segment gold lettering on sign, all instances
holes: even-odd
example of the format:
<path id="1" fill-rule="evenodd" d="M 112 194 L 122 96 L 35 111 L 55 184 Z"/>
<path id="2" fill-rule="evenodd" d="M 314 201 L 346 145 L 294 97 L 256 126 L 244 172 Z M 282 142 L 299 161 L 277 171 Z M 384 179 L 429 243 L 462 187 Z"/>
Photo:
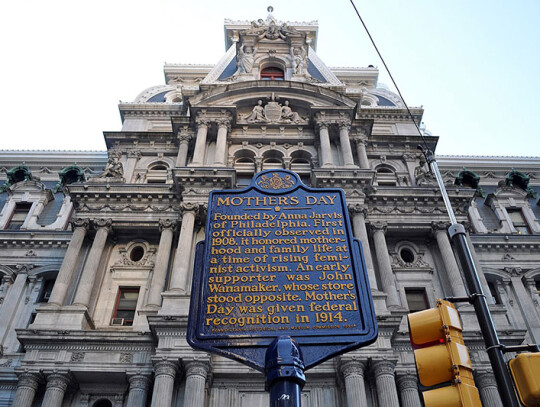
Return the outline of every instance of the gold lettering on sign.
<path id="1" fill-rule="evenodd" d="M 304 195 L 262 196 L 217 196 L 215 200 L 215 212 L 211 213 L 209 236 L 210 241 L 209 258 L 204 260 L 209 264 L 209 273 L 205 282 L 208 295 L 205 299 L 203 324 L 210 333 L 263 332 L 309 331 L 355 329 L 359 308 L 353 272 L 353 266 L 344 215 L 338 210 L 341 197 L 336 193 L 305 193 Z M 260 177 L 259 186 L 266 189 L 286 189 L 292 187 L 295 181 L 292 177 L 274 173 Z"/>

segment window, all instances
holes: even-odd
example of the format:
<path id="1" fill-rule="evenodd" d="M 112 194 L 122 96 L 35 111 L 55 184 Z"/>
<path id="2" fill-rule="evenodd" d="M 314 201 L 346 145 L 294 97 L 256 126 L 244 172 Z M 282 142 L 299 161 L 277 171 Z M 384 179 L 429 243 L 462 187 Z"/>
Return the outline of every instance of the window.
<path id="1" fill-rule="evenodd" d="M 488 287 L 490 291 L 490 293 L 493 299 L 495 304 L 501 304 L 502 302 L 498 291 L 496 287 L 496 283 L 492 281 L 488 281 Z"/>
<path id="2" fill-rule="evenodd" d="M 16 204 L 16 205 L 9 223 L 7 229 L 12 230 L 20 230 L 21 226 L 23 225 L 30 210 L 33 203 L 25 202 L 20 202 Z"/>
<path id="3" fill-rule="evenodd" d="M 270 80 L 283 81 L 284 79 L 284 72 L 282 69 L 274 67 L 267 67 L 269 68 L 264 68 L 261 72 L 261 80 Z"/>
<path id="4" fill-rule="evenodd" d="M 409 264 L 414 263 L 415 257 L 414 253 L 408 248 L 402 248 L 399 253 L 401 258 L 404 262 Z"/>
<path id="5" fill-rule="evenodd" d="M 421 311 L 429 308 L 429 302 L 428 304 L 426 293 L 424 288 L 405 288 L 405 292 L 408 308 L 411 313 Z"/>
<path id="6" fill-rule="evenodd" d="M 163 164 L 157 164 L 149 168 L 147 174 L 147 183 L 151 183 L 162 184 L 167 182 L 168 174 L 168 167 Z"/>
<path id="7" fill-rule="evenodd" d="M 38 301 L 40 303 L 44 303 L 48 302 L 54 286 L 55 280 L 56 279 L 48 279 L 43 281 L 41 292 Z"/>
<path id="8" fill-rule="evenodd" d="M 244 187 L 249 186 L 252 180 L 252 175 L 248 174 L 237 174 L 236 181 L 236 186 L 239 187 Z"/>
<path id="9" fill-rule="evenodd" d="M 514 209 L 506 208 L 507 212 L 512 223 L 514 227 L 518 232 L 520 234 L 531 234 L 531 231 L 526 221 L 521 209 Z"/>
<path id="10" fill-rule="evenodd" d="M 540 295 L 540 280 L 536 280 L 535 283 L 536 289 L 538 294 Z"/>
<path id="11" fill-rule="evenodd" d="M 376 179 L 377 185 L 382 186 L 396 186 L 397 184 L 397 179 L 396 175 L 392 169 L 384 167 L 381 167 L 376 170 Z"/>
<path id="12" fill-rule="evenodd" d="M 120 287 L 119 290 L 111 324 L 111 325 L 124 326 L 132 326 L 135 314 L 139 293 L 139 287 Z"/>
<path id="13" fill-rule="evenodd" d="M 283 167 L 283 163 L 281 159 L 282 158 L 273 157 L 264 159 L 262 168 L 263 170 L 274 169 L 282 169 Z"/>
<path id="14" fill-rule="evenodd" d="M 143 246 L 137 245 L 132 248 L 129 255 L 130 260 L 134 262 L 138 262 L 142 259 L 143 259 L 145 252 L 145 250 Z"/>

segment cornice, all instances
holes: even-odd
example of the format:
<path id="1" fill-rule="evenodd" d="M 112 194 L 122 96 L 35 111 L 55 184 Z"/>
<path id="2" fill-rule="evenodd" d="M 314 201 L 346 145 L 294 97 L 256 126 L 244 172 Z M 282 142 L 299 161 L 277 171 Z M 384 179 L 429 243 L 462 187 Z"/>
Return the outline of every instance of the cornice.
<path id="1" fill-rule="evenodd" d="M 43 232 L 39 231 L 10 231 L 6 230 L 4 231 L 0 231 L 0 247 L 8 248 L 11 247 L 23 247 L 28 246 L 34 248 L 44 247 L 45 248 L 62 248 L 67 246 L 71 239 L 72 231 Z"/>
<path id="2" fill-rule="evenodd" d="M 325 188 L 329 187 L 334 188 L 357 188 L 362 189 L 368 186 L 373 178 L 375 172 L 373 170 L 361 169 L 341 169 L 338 167 L 334 168 L 325 169 L 317 168 L 312 170 L 312 181 L 313 187 L 321 188 Z"/>
<path id="3" fill-rule="evenodd" d="M 477 252 L 499 252 L 502 254 L 509 252 L 525 251 L 536 252 L 540 250 L 540 235 L 523 235 L 501 234 L 491 234 L 477 234 L 471 235 L 471 239 Z"/>
<path id="4" fill-rule="evenodd" d="M 86 218 L 94 218 L 96 214 L 105 212 L 117 221 L 126 222 L 136 213 L 144 213 L 148 216 L 162 216 L 165 211 L 168 217 L 173 217 L 180 209 L 178 195 L 172 184 L 86 184 L 82 185 L 72 185 L 68 187 L 71 198 L 76 207 L 78 216 Z M 135 222 L 142 219 L 131 219 Z"/>
<path id="5" fill-rule="evenodd" d="M 178 145 L 178 140 L 172 131 L 158 132 L 127 131 L 107 131 L 103 133 L 108 149 L 117 148 L 122 149 L 121 143 L 130 143 L 131 145 L 125 147 L 126 149 L 133 148 L 141 149 L 144 143 L 162 143 L 170 147 Z M 149 147 L 156 151 L 162 150 L 161 146 L 150 145 Z M 138 143 L 136 147 L 134 147 L 134 142 Z"/>
<path id="6" fill-rule="evenodd" d="M 161 117 L 169 117 L 173 115 L 178 115 L 183 110 L 183 103 L 173 103 L 169 104 L 161 103 L 119 103 L 118 107 L 120 112 L 122 123 L 126 117 L 134 116 L 135 117 L 150 117 L 154 118 Z"/>
<path id="7" fill-rule="evenodd" d="M 71 165 L 75 162 L 83 168 L 90 167 L 102 169 L 107 161 L 107 151 L 80 151 L 68 150 L 64 151 L 60 150 L 0 150 L 0 167 L 11 168 L 22 163 L 24 161 L 30 168 L 33 171 L 40 167 L 48 167 L 50 171 L 57 172 L 64 167 Z"/>
<path id="8" fill-rule="evenodd" d="M 361 105 L 357 112 L 357 117 L 363 119 L 376 119 L 380 121 L 410 121 L 411 119 L 407 109 L 390 106 L 363 107 Z M 424 112 L 422 108 L 412 107 L 410 110 L 417 123 L 420 123 Z"/>
<path id="9" fill-rule="evenodd" d="M 441 216 L 447 219 L 447 212 L 444 203 L 437 187 L 427 188 L 403 187 L 371 187 L 366 193 L 366 197 L 365 202 L 367 206 L 368 218 L 377 220 L 378 216 L 387 217 L 391 215 L 395 215 L 399 217 L 401 224 L 403 221 L 402 216 L 405 214 L 422 216 L 425 220 L 429 222 L 435 217 Z M 456 188 L 448 188 L 448 194 L 456 215 L 460 220 L 466 220 L 468 215 L 467 209 L 474 195 L 474 190 L 459 190 Z"/>
<path id="10" fill-rule="evenodd" d="M 178 191 L 182 191 L 187 190 L 191 187 L 199 187 L 215 189 L 220 188 L 230 189 L 235 187 L 236 177 L 236 171 L 231 168 L 223 168 L 219 169 L 215 168 L 194 168 L 181 168 L 173 169 L 173 176 L 176 187 Z"/>

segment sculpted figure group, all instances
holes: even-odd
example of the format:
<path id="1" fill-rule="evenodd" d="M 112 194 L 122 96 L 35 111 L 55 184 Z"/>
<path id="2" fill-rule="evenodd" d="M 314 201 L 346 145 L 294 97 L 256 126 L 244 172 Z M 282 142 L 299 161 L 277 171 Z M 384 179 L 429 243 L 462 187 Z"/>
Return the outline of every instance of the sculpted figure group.
<path id="1" fill-rule="evenodd" d="M 278 25 L 273 18 L 266 21 L 261 19 L 251 22 L 251 27 L 243 32 L 243 35 L 257 35 L 245 44 L 243 38 L 237 45 L 237 68 L 231 79 L 237 79 L 239 75 L 246 74 L 251 74 L 257 53 L 257 42 L 263 39 L 276 40 L 287 40 L 290 35 L 298 35 L 305 36 L 305 34 L 300 32 L 292 27 L 290 27 L 285 23 Z M 294 46 L 290 45 L 290 59 L 293 72 L 294 75 L 309 76 L 307 69 L 308 67 L 308 57 L 305 46 Z"/>
<path id="2" fill-rule="evenodd" d="M 281 108 L 281 113 L 278 120 L 273 120 L 266 115 L 262 100 L 258 100 L 257 105 L 253 107 L 252 112 L 243 118 L 248 122 L 271 122 L 298 123 L 303 123 L 306 121 L 298 113 L 293 111 L 289 105 L 289 100 L 285 100 L 284 105 L 282 105 L 276 102 L 269 102 Z"/>
<path id="3" fill-rule="evenodd" d="M 415 178 L 417 186 L 424 186 L 437 184 L 434 175 L 430 171 L 426 164 L 426 159 L 422 156 L 419 161 L 419 165 L 415 168 L 414 173 Z"/>

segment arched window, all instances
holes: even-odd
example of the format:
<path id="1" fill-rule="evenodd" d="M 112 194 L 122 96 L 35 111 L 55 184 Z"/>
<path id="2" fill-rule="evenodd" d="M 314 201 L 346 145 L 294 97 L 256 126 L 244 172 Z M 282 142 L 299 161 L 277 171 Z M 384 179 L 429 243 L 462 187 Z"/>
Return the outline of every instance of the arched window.
<path id="1" fill-rule="evenodd" d="M 236 171 L 236 187 L 244 187 L 249 185 L 256 170 L 255 157 L 254 159 L 255 154 L 251 151 L 247 150 L 240 150 L 235 155 L 234 167 Z"/>
<path id="2" fill-rule="evenodd" d="M 112 407 L 112 403 L 110 400 L 104 399 L 100 399 L 94 403 L 92 407 Z"/>
<path id="3" fill-rule="evenodd" d="M 385 167 L 380 167 L 376 169 L 376 175 L 375 184 L 381 186 L 397 186 L 397 177 L 395 173 L 391 168 Z"/>
<path id="4" fill-rule="evenodd" d="M 261 70 L 261 75 L 260 79 L 263 80 L 272 80 L 283 81 L 284 79 L 284 72 L 282 69 L 275 67 L 268 67 Z"/>
<path id="5" fill-rule="evenodd" d="M 168 176 L 168 166 L 162 163 L 158 163 L 149 167 L 148 170 L 146 180 L 147 178 L 147 183 L 166 183 Z"/>

